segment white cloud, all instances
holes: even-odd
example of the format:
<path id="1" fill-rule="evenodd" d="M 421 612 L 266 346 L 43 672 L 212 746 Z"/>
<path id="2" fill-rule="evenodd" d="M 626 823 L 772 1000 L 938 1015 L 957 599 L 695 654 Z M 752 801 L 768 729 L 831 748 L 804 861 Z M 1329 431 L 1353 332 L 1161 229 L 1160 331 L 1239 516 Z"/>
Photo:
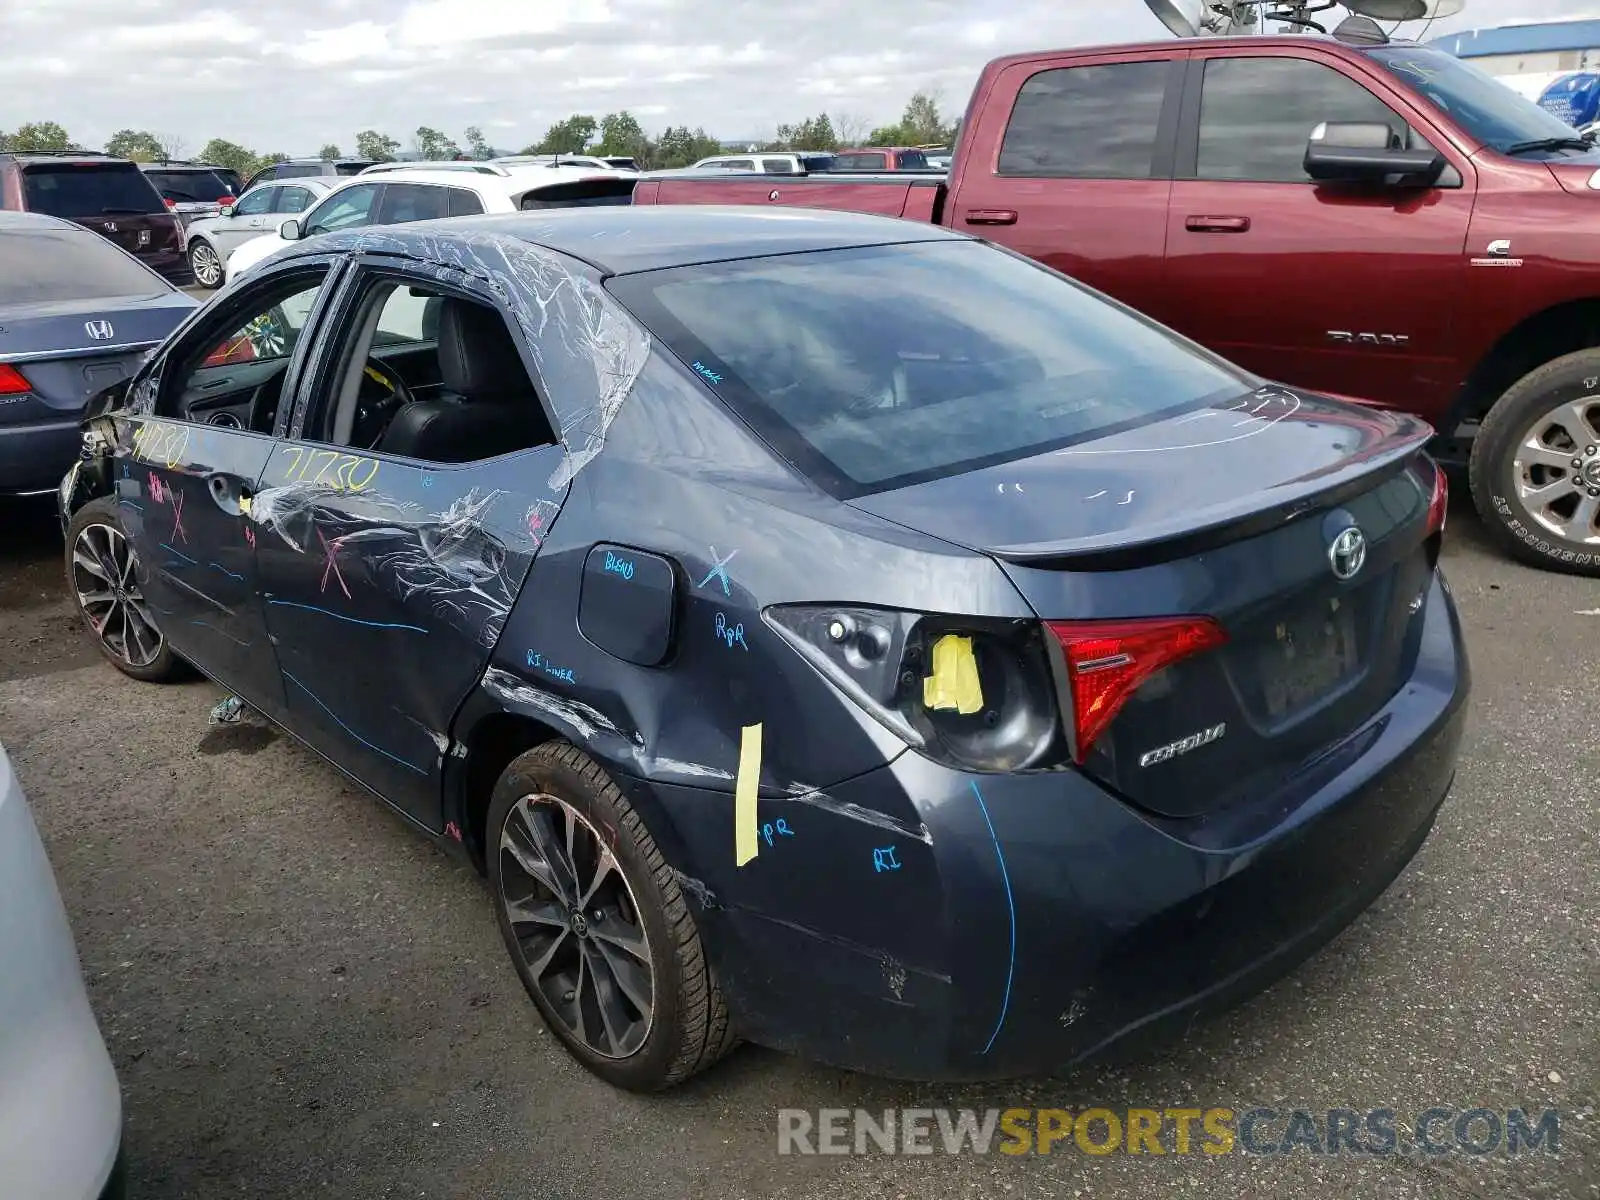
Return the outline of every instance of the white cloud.
<path id="1" fill-rule="evenodd" d="M 55 119 L 87 145 L 102 145 L 114 130 L 129 127 L 179 133 L 193 149 L 218 136 L 264 151 L 313 153 L 327 141 L 352 150 L 356 132 L 373 127 L 409 145 L 416 127 L 429 124 L 459 138 L 468 124 L 492 130 L 496 145 L 520 149 L 570 113 L 632 109 L 649 129 L 685 123 L 727 138 L 746 137 L 827 109 L 881 124 L 896 119 L 913 90 L 932 88 L 948 115 L 960 112 L 985 60 L 1019 50 L 1161 38 L 1165 31 L 1137 0 L 808 0 L 803 4 L 762 0 L 278 0 L 269 7 L 225 12 L 208 0 L 111 0 L 2 0 L 8 81 L 5 123 Z M 1596 0 L 1472 0 L 1466 13 L 1435 25 L 1430 33 L 1592 11 Z M 1177 0 L 1188 11 L 1199 0 Z"/>

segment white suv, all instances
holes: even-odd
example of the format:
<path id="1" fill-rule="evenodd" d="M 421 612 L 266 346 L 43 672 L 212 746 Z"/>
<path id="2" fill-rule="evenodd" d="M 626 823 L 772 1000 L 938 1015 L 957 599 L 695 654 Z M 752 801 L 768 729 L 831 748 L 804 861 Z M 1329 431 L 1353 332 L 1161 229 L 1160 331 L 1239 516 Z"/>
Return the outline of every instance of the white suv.
<path id="1" fill-rule="evenodd" d="M 493 173 L 439 169 L 395 170 L 345 179 L 299 219 L 283 221 L 275 234 L 247 241 L 230 255 L 225 269 L 230 282 L 291 242 L 323 233 L 369 225 L 394 224 L 487 213 L 505 213 L 537 208 L 630 203 L 637 172 L 539 165 L 523 167 L 506 167 Z"/>

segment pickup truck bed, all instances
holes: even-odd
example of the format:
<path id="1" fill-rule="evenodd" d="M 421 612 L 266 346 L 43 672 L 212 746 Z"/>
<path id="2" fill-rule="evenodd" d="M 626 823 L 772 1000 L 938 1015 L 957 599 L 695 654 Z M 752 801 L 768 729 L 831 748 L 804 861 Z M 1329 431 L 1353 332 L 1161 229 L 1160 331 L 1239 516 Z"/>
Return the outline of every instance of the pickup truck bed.
<path id="1" fill-rule="evenodd" d="M 698 204 L 774 205 L 854 211 L 941 224 L 947 184 L 943 173 L 913 174 L 906 172 L 862 174 L 822 173 L 804 176 L 778 176 L 756 173 L 725 173 L 711 179 L 704 171 L 687 171 L 640 180 L 634 191 L 633 204 Z"/>

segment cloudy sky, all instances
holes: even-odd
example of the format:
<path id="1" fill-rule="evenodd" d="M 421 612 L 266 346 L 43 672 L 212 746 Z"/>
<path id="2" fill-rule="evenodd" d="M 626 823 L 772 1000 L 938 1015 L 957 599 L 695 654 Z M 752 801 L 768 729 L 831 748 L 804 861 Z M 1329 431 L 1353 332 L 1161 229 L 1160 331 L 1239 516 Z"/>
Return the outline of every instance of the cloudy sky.
<path id="1" fill-rule="evenodd" d="M 409 143 L 417 125 L 430 124 L 457 138 L 475 123 L 496 146 L 520 148 L 568 113 L 632 109 L 649 131 L 684 122 L 727 138 L 767 135 L 777 124 L 825 110 L 880 124 L 894 119 L 913 90 L 932 89 L 951 113 L 959 112 L 985 59 L 1017 50 L 1158 37 L 1165 33 L 1139 0 L 277 0 L 226 12 L 199 0 L 0 0 L 6 70 L 0 127 L 56 119 L 84 145 L 99 146 L 119 127 L 181 135 L 192 151 L 216 135 L 264 152 L 314 153 L 328 140 L 352 151 L 356 130 L 376 128 Z M 1526 18 L 1600 13 L 1600 0 L 1469 0 L 1465 14 L 1436 24 L 1432 33 Z"/>

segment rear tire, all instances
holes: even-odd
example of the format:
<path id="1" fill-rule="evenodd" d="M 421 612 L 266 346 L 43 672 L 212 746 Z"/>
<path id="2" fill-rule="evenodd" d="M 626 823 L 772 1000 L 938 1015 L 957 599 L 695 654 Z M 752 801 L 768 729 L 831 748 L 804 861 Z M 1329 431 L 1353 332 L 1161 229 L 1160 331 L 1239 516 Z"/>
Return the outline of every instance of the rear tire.
<path id="1" fill-rule="evenodd" d="M 205 238 L 197 238 L 189 247 L 189 259 L 197 284 L 209 290 L 215 290 L 221 287 L 225 281 L 225 269 L 218 252 Z"/>
<path id="2" fill-rule="evenodd" d="M 66 532 L 65 564 L 68 587 L 77 608 L 102 654 L 119 670 L 133 678 L 148 682 L 170 682 L 187 676 L 187 665 L 171 650 L 144 598 L 137 556 L 123 526 L 115 499 L 103 496 L 85 504 L 74 514 Z"/>
<path id="3" fill-rule="evenodd" d="M 1559 357 L 1523 377 L 1502 396 L 1483 421 L 1473 443 L 1469 469 L 1472 497 L 1490 537 L 1513 557 L 1548 570 L 1600 577 L 1600 350 L 1585 350 Z"/>
<path id="4" fill-rule="evenodd" d="M 548 1026 L 583 1066 L 614 1086 L 637 1092 L 655 1092 L 680 1083 L 721 1059 L 736 1042 L 729 1014 L 676 877 L 639 816 L 597 762 L 569 743 L 557 741 L 538 746 L 511 761 L 496 784 L 488 815 L 485 841 L 488 870 L 501 932 L 522 982 Z"/>

